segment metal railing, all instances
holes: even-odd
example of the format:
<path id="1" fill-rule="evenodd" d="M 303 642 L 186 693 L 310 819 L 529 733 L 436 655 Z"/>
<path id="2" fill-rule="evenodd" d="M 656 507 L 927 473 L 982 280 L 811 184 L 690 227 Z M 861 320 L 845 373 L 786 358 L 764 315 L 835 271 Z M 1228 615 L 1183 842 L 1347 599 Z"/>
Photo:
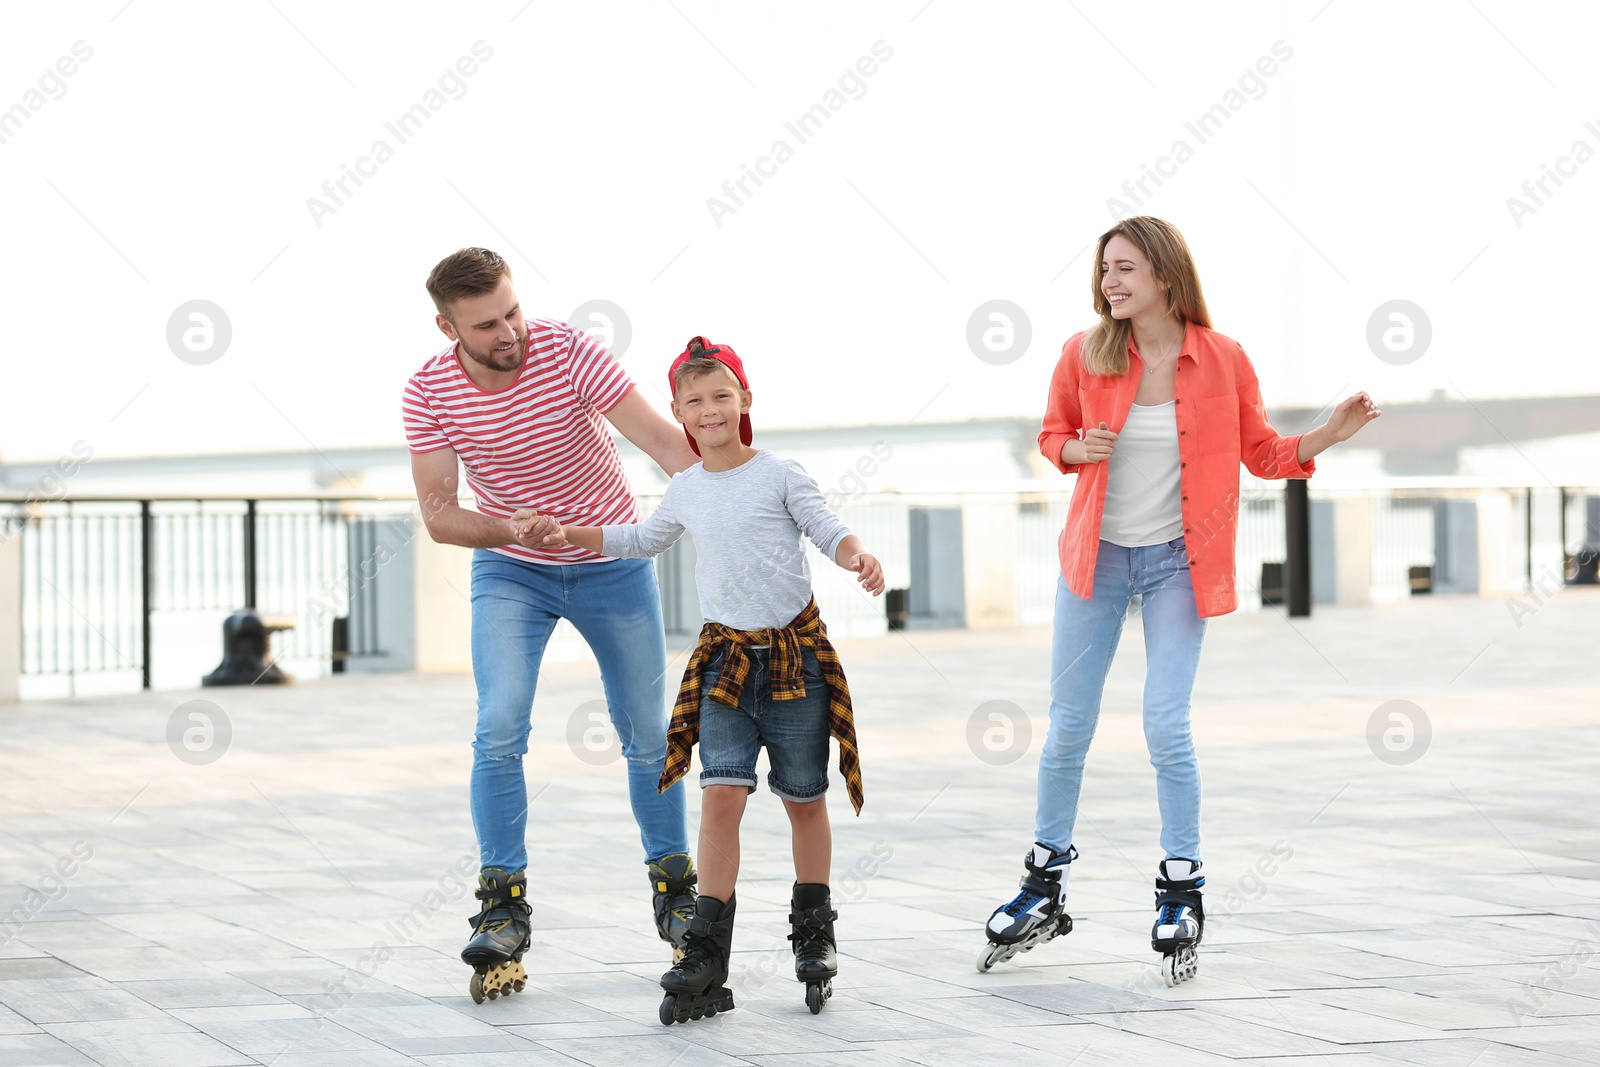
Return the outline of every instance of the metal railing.
<path id="1" fill-rule="evenodd" d="M 380 524 L 416 512 L 410 498 L 304 494 L 278 497 L 105 497 L 52 501 L 0 496 L 0 540 L 21 537 L 22 674 L 32 678 L 64 678 L 70 690 L 82 676 L 127 674 L 135 685 L 151 688 L 164 640 L 182 641 L 220 656 L 220 616 L 244 608 L 295 617 L 295 629 L 275 636 L 275 657 L 288 668 L 316 674 L 340 671 L 349 658 L 384 656 L 383 618 L 408 606 L 379 603 L 380 582 L 361 580 L 356 571 L 376 554 Z M 1312 504 L 1356 497 L 1370 500 L 1370 599 L 1379 603 L 1419 593 L 1416 567 L 1434 576 L 1442 539 L 1465 505 L 1490 488 L 1506 497 L 1505 561 L 1484 560 L 1488 571 L 1503 565 L 1505 586 L 1531 588 L 1571 577 L 1584 546 L 1600 544 L 1600 493 L 1591 488 L 1418 486 L 1311 493 Z M 982 493 L 870 493 L 844 500 L 838 512 L 883 564 L 889 588 L 906 588 L 912 579 L 912 509 L 1014 504 L 1014 534 L 1009 544 L 965 544 L 964 552 L 1011 552 L 1016 622 L 1025 626 L 1050 623 L 1059 568 L 1056 542 L 1065 523 L 1070 493 L 1019 490 Z M 1263 566 L 1287 558 L 1285 497 L 1280 485 L 1248 486 L 1240 502 L 1236 560 L 1241 609 L 1260 609 Z M 884 632 L 886 600 L 866 596 L 851 576 L 808 544 L 816 596 L 831 630 L 843 637 Z M 662 586 L 665 614 L 692 633 L 699 610 L 691 575 L 675 572 Z M 210 629 L 172 630 L 183 619 Z M 649 514 L 659 497 L 641 497 L 642 511 Z M 558 644 L 580 639 L 558 628 Z"/>
<path id="2" fill-rule="evenodd" d="M 339 670 L 345 658 L 382 655 L 376 584 L 350 582 L 351 565 L 373 544 L 373 525 L 405 503 L 344 495 L 234 498 L 203 497 L 102 497 L 52 501 L 0 496 L 0 537 L 21 539 L 22 675 L 65 678 L 70 693 L 81 676 L 132 673 L 143 688 L 151 688 L 162 621 L 184 616 L 216 616 L 248 608 L 295 617 L 295 628 L 274 637 L 276 660 L 320 673 Z M 359 608 L 356 627 L 337 624 L 346 647 L 335 646 L 336 620 L 350 618 L 353 595 Z M 205 647 L 220 656 L 220 630 L 215 630 Z M 316 602 L 331 610 L 306 610 Z"/>

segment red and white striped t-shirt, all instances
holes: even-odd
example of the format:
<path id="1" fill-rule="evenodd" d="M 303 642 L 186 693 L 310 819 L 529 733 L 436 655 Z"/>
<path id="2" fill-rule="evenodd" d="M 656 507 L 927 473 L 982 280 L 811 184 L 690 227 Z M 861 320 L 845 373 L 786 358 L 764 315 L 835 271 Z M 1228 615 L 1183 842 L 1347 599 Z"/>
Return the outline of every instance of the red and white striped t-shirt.
<path id="1" fill-rule="evenodd" d="M 485 392 L 469 379 L 457 360 L 455 343 L 431 358 L 408 382 L 401 402 L 409 449 L 414 454 L 453 448 L 461 460 L 479 512 L 503 518 L 524 507 L 553 516 L 564 524 L 599 526 L 640 521 L 637 505 L 603 416 L 633 388 L 633 380 L 600 343 L 558 320 L 527 320 L 529 339 L 526 357 L 514 386 L 498 392 Z M 552 564 L 572 564 L 612 558 L 572 546 L 532 549 L 513 544 L 492 550 L 519 559 Z"/>

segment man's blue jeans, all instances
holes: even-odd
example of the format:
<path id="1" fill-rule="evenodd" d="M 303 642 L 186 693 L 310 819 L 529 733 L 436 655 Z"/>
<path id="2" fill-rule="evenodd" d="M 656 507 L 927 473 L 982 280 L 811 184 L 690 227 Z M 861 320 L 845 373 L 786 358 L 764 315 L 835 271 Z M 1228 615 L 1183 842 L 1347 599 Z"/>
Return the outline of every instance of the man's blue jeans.
<path id="1" fill-rule="evenodd" d="M 1162 821 L 1161 844 L 1167 856 L 1200 860 L 1199 825 L 1201 786 L 1189 718 L 1190 700 L 1206 626 L 1197 611 L 1184 539 L 1132 549 L 1101 540 L 1098 550 L 1092 599 L 1079 598 L 1058 579 L 1052 648 L 1050 722 L 1039 765 L 1036 841 L 1063 853 L 1072 844 L 1086 754 L 1097 727 L 1103 690 L 1132 594 L 1141 594 L 1147 663 L 1143 700 L 1144 731 L 1157 782 L 1157 798 Z"/>
<path id="2" fill-rule="evenodd" d="M 472 659 L 478 691 L 478 715 L 471 780 L 471 809 L 483 866 L 523 871 L 527 866 L 526 833 L 528 802 L 523 760 L 531 727 L 531 713 L 542 656 L 558 619 L 567 618 L 585 639 L 598 660 L 607 706 L 627 764 L 629 795 L 647 861 L 687 850 L 683 783 L 659 794 L 656 788 L 665 762 L 667 724 L 665 647 L 660 605 L 652 560 L 634 559 L 559 566 L 528 563 L 486 550 L 476 550 L 472 562 Z"/>

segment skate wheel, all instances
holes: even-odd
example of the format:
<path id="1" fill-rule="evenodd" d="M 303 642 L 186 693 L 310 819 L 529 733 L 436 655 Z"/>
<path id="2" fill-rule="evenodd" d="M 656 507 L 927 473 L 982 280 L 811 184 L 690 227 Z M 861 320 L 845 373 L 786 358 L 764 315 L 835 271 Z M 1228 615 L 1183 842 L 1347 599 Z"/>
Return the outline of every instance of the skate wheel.
<path id="1" fill-rule="evenodd" d="M 513 991 L 513 984 L 509 982 L 500 987 L 500 995 L 509 997 Z"/>
<path id="2" fill-rule="evenodd" d="M 1162 962 L 1162 973 L 1164 982 L 1167 987 L 1175 987 L 1195 977 L 1198 970 L 1198 956 L 1191 948 L 1183 950 L 1164 956 Z"/>
<path id="3" fill-rule="evenodd" d="M 979 972 L 986 973 L 996 964 L 1009 958 L 1008 946 L 1000 946 L 991 942 L 986 944 L 980 952 L 976 962 L 976 967 Z"/>
<path id="4" fill-rule="evenodd" d="M 525 987 L 525 981 L 522 979 L 517 979 L 512 984 L 512 988 L 517 992 L 522 992 Z"/>
<path id="5" fill-rule="evenodd" d="M 486 989 L 486 995 L 489 1000 L 495 1000 L 499 995 L 499 989 L 495 987 L 490 987 Z"/>
<path id="6" fill-rule="evenodd" d="M 807 984 L 805 997 L 807 1006 L 812 1015 L 820 1014 L 825 998 L 820 984 Z"/>
<path id="7" fill-rule="evenodd" d="M 469 992 L 473 1000 L 477 1004 L 482 1004 L 485 1000 L 485 994 L 483 986 L 483 977 L 482 973 L 475 973 L 469 983 Z"/>
<path id="8" fill-rule="evenodd" d="M 658 1011 L 658 1017 L 663 1025 L 672 1025 L 675 1020 L 674 1009 L 674 996 L 669 994 L 662 1001 Z"/>
<path id="9" fill-rule="evenodd" d="M 703 1017 L 708 1019 L 715 1017 L 718 1013 L 718 1009 L 714 1006 L 709 1006 L 705 1008 Z"/>

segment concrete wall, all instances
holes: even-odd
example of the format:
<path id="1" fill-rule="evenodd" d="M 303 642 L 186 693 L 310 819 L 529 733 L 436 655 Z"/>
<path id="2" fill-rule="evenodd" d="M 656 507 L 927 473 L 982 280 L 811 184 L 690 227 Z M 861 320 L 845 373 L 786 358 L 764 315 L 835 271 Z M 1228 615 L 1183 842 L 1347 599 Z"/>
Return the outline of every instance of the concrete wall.
<path id="1" fill-rule="evenodd" d="M 1333 539 L 1337 555 L 1337 565 L 1335 577 L 1335 603 L 1344 605 L 1369 603 L 1372 597 L 1373 507 L 1370 497 L 1340 499 L 1333 502 Z"/>
<path id="2" fill-rule="evenodd" d="M 1436 504 L 1434 524 L 1435 558 L 1433 573 L 1433 589 L 1436 594 L 1477 594 L 1480 577 L 1480 510 L 1473 500 L 1446 499 Z"/>
<path id="3" fill-rule="evenodd" d="M 908 593 L 908 629 L 949 628 L 966 626 L 966 574 L 964 564 L 964 521 L 960 507 L 915 507 L 910 510 L 909 548 L 910 582 Z M 1005 589 L 1005 596 L 1014 596 L 1013 586 L 1009 583 Z"/>
<path id="4" fill-rule="evenodd" d="M 1015 500 L 987 501 L 966 501 L 962 510 L 963 575 L 966 627 L 976 629 L 1014 628 L 1017 624 L 1014 547 L 1016 543 L 1018 504 Z"/>
<path id="5" fill-rule="evenodd" d="M 1478 570 L 1474 591 L 1480 595 L 1503 596 L 1510 592 L 1513 497 L 1511 493 L 1503 490 L 1487 490 L 1479 494 L 1476 501 L 1477 519 Z M 1520 559 L 1521 548 L 1519 541 L 1518 550 Z"/>
<path id="6" fill-rule="evenodd" d="M 20 699 L 20 680 L 22 663 L 22 541 L 20 536 L 3 532 L 4 528 L 0 526 L 0 704 L 13 703 Z"/>
<path id="7" fill-rule="evenodd" d="M 434 543 L 417 516 L 410 516 L 376 523 L 376 544 L 359 551 L 352 544 L 351 561 L 352 608 L 351 625 L 353 642 L 359 628 L 376 623 L 378 645 L 387 654 L 375 657 L 353 657 L 346 663 L 349 673 L 402 671 L 471 672 L 470 549 Z M 369 582 L 376 586 L 377 620 L 363 618 L 364 603 L 357 587 Z"/>

